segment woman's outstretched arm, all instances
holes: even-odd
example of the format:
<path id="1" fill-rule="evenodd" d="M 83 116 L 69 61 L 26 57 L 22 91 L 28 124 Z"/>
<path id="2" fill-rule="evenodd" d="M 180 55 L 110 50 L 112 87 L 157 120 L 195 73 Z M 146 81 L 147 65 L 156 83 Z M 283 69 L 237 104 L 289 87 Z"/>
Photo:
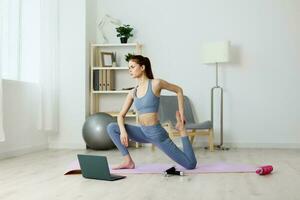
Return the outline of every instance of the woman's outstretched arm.
<path id="1" fill-rule="evenodd" d="M 185 121 L 184 112 L 184 99 L 183 92 L 182 88 L 174 84 L 168 82 L 161 79 L 160 78 L 159 83 L 160 89 L 165 89 L 173 92 L 177 94 L 178 102 L 178 106 L 179 110 L 180 118 L 184 124 Z"/>

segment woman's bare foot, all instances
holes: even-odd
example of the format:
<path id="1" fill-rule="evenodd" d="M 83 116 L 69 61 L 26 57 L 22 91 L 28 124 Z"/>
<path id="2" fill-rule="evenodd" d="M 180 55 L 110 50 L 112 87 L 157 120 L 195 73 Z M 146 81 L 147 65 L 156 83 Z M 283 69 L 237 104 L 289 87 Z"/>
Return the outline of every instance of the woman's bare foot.
<path id="1" fill-rule="evenodd" d="M 124 162 L 119 165 L 112 168 L 113 170 L 120 169 L 134 169 L 135 167 L 135 163 L 133 161 L 129 162 L 125 162 L 127 161 Z"/>
<path id="2" fill-rule="evenodd" d="M 135 164 L 132 159 L 130 155 L 128 155 L 130 154 L 126 155 L 124 159 L 125 159 L 123 163 L 122 163 L 118 166 L 111 168 L 114 169 L 133 169 L 135 168 Z"/>
<path id="3" fill-rule="evenodd" d="M 179 132 L 182 137 L 185 136 L 187 136 L 184 123 L 179 112 L 180 111 L 176 111 L 176 117 L 177 121 L 176 128 Z"/>

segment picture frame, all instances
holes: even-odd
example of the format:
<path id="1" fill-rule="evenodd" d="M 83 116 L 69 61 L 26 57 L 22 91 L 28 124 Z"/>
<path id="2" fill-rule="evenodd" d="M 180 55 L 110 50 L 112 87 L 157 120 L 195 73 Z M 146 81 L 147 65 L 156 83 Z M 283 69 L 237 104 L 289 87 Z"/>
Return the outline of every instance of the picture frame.
<path id="1" fill-rule="evenodd" d="M 102 52 L 100 53 L 101 55 L 101 63 L 102 67 L 111 67 L 113 66 L 113 62 L 114 58 L 113 59 L 114 55 L 113 52 Z"/>

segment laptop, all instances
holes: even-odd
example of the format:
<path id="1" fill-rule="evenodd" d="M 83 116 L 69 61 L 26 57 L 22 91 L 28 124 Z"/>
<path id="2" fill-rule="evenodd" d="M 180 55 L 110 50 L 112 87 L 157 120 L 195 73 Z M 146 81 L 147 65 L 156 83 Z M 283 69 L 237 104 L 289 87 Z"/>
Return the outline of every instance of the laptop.
<path id="1" fill-rule="evenodd" d="M 92 155 L 87 155 L 79 154 L 77 155 L 79 162 L 80 166 L 83 177 L 93 179 L 102 180 L 113 181 L 125 178 L 126 176 L 111 174 L 109 168 L 107 160 L 108 159 L 104 156 Z"/>

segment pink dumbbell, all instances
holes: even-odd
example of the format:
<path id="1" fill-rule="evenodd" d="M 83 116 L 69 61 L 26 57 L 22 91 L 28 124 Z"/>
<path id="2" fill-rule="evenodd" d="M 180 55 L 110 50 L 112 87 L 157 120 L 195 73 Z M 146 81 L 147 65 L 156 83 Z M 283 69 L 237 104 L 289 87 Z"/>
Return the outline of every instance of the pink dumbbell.
<path id="1" fill-rule="evenodd" d="M 264 165 L 266 166 L 262 166 L 258 168 L 257 167 L 256 173 L 260 175 L 265 175 L 269 174 L 273 171 L 273 167 L 270 165 Z"/>

